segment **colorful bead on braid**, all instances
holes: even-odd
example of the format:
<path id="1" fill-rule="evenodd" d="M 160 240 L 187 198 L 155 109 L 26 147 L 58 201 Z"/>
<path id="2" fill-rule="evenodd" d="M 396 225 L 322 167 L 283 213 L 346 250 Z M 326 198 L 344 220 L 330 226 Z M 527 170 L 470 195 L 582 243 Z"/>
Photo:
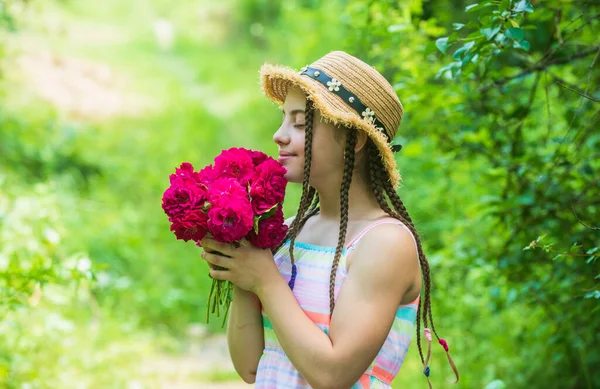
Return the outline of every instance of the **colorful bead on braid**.
<path id="1" fill-rule="evenodd" d="M 430 367 L 428 366 L 427 365 L 423 372 L 426 377 L 429 377 L 430 375 Z"/>
<path id="2" fill-rule="evenodd" d="M 449 350 L 449 348 L 447 342 L 443 339 L 439 339 L 440 346 L 441 344 L 442 346 L 447 353 Z"/>
<path id="3" fill-rule="evenodd" d="M 428 342 L 428 348 L 427 355 L 424 362 L 424 366 L 427 366 L 431 357 L 431 349 L 432 337 L 431 330 L 428 328 L 424 328 L 425 339 L 426 338 Z"/>
<path id="4" fill-rule="evenodd" d="M 297 271 L 296 264 L 293 264 L 292 267 L 291 277 L 289 282 L 288 284 L 290 288 L 291 289 L 293 290 L 297 273 Z"/>
<path id="5" fill-rule="evenodd" d="M 430 329 L 426 328 L 424 328 L 424 331 L 426 339 L 430 342 L 432 341 L 432 337 Z"/>

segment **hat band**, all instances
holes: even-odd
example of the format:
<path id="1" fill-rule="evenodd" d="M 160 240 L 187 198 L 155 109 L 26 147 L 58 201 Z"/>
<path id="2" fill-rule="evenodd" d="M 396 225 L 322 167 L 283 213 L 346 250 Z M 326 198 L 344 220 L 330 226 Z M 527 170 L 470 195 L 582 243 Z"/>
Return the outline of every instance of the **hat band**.
<path id="1" fill-rule="evenodd" d="M 362 116 L 364 120 L 372 124 L 385 135 L 388 141 L 390 141 L 390 137 L 386 130 L 384 125 L 377 119 L 374 112 L 364 104 L 360 100 L 358 97 L 344 87 L 341 82 L 329 76 L 321 70 L 310 67 L 302 67 L 300 74 L 302 75 L 306 75 L 326 86 L 331 92 L 339 96 L 343 101 L 357 112 L 359 116 Z"/>

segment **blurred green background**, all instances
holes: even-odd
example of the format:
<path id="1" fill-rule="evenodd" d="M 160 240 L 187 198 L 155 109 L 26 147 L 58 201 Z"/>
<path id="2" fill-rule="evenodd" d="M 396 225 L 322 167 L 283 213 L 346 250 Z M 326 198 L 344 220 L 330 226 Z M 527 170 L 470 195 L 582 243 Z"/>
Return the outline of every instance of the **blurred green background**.
<path id="1" fill-rule="evenodd" d="M 434 347 L 432 374 L 433 388 L 600 388 L 599 252 L 600 202 L 600 5 L 593 1 L 492 1 L 481 3 L 433 0 L 284 1 L 256 0 L 103 0 L 0 0 L 0 387 L 14 389 L 61 388 L 244 388 L 230 366 L 219 319 L 204 324 L 210 278 L 194 244 L 176 241 L 159 204 L 169 176 L 183 160 L 206 166 L 221 149 L 240 146 L 277 154 L 272 135 L 279 125 L 280 112 L 259 93 L 258 70 L 265 61 L 300 68 L 332 50 L 343 49 L 374 65 L 394 86 L 406 110 L 397 140 L 405 146 L 397 158 L 404 183 L 399 192 L 419 230 L 433 270 L 433 309 L 439 334 L 448 340 L 462 380 L 454 386 L 441 346 Z M 414 344 L 393 387 L 401 388 L 427 387 Z M 285 215 L 295 214 L 299 189 L 291 186 L 286 200 Z"/>

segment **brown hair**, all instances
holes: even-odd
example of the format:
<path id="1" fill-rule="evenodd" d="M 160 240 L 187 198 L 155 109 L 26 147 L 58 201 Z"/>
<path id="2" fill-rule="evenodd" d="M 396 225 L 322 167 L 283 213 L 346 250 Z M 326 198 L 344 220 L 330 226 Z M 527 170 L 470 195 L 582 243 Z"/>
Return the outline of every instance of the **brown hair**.
<path id="1" fill-rule="evenodd" d="M 374 143 L 368 138 L 366 145 L 366 160 L 368 171 L 368 182 L 381 208 L 391 217 L 397 219 L 407 226 L 414 236 L 417 244 L 419 262 L 422 275 L 424 291 L 424 298 L 419 300 L 416 321 L 417 344 L 421 360 L 424 364 L 429 360 L 430 350 L 425 360 L 422 349 L 420 333 L 421 319 L 425 328 L 431 328 L 436 337 L 440 340 L 435 328 L 431 308 L 431 280 L 429 263 L 423 251 L 420 239 L 415 227 L 404 205 L 389 179 L 380 153 Z M 288 231 L 286 238 L 273 252 L 277 252 L 283 245 L 286 240 L 290 239 L 289 252 L 292 265 L 295 264 L 293 251 L 296 237 L 308 219 L 319 212 L 319 200 L 317 192 L 309 183 L 312 153 L 312 142 L 313 122 L 315 110 L 313 103 L 307 99 L 305 129 L 305 161 L 301 200 L 297 214 Z M 340 258 L 345 244 L 348 220 L 348 198 L 355 162 L 355 154 L 354 150 L 357 140 L 357 133 L 352 129 L 347 129 L 346 143 L 344 153 L 345 162 L 340 192 L 340 200 L 341 218 L 337 245 L 330 275 L 330 314 L 332 314 L 335 306 L 334 295 L 335 279 Z M 458 373 L 448 353 L 449 360 L 458 380 Z"/>

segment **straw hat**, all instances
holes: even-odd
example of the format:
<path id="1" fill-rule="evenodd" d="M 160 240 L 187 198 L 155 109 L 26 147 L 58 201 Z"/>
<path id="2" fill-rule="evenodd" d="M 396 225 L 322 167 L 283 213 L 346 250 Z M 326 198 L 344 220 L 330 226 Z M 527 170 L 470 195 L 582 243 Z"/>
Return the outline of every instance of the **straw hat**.
<path id="1" fill-rule="evenodd" d="M 297 71 L 288 67 L 265 64 L 260 69 L 261 84 L 264 95 L 283 106 L 289 87 L 299 86 L 314 104 L 325 120 L 334 124 L 365 131 L 377 147 L 390 180 L 394 188 L 398 187 L 401 178 L 397 169 L 393 153 L 402 147 L 398 145 L 392 145 L 391 141 L 396 134 L 403 115 L 403 107 L 393 88 L 387 80 L 371 66 L 351 55 L 341 51 L 335 51 L 327 54 L 313 63 Z"/>

